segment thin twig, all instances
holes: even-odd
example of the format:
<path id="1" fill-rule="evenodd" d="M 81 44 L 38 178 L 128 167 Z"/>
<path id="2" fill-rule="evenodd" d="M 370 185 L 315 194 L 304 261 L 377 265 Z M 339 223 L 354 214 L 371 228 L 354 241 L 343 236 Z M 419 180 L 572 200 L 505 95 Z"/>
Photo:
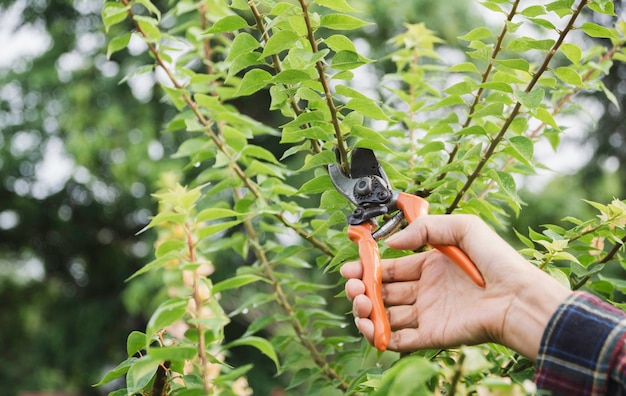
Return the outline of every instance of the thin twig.
<path id="1" fill-rule="evenodd" d="M 518 100 L 513 109 L 497 134 L 493 139 L 483 154 L 481 159 L 474 170 L 468 177 L 462 188 L 460 189 L 451 205 L 447 208 L 446 213 L 452 213 L 457 207 L 474 182 L 476 181 L 485 165 L 491 158 L 511 124 L 518 114 L 522 105 Z M 546 56 L 543 62 L 536 72 L 524 91 L 526 94 L 530 93 L 542 75 L 548 68 L 550 62 L 563 42 L 567 34 L 574 28 L 574 24 L 577 18 L 587 4 L 589 0 L 581 0 L 581 1 L 569 20 L 567 25 L 560 33 L 558 38 Z"/>

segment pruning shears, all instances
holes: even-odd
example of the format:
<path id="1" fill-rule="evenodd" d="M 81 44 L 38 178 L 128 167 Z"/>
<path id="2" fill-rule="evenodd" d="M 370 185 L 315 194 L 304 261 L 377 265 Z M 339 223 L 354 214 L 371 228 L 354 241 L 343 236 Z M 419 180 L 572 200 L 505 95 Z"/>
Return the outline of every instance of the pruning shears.
<path id="1" fill-rule="evenodd" d="M 374 346 L 381 351 L 386 350 L 390 339 L 391 329 L 382 298 L 382 269 L 377 241 L 385 238 L 397 230 L 405 218 L 411 222 L 421 215 L 428 214 L 429 204 L 425 199 L 411 194 L 396 191 L 391 188 L 389 180 L 372 150 L 364 148 L 355 148 L 351 155 L 350 174 L 346 175 L 339 165 L 334 163 L 328 166 L 329 174 L 335 188 L 353 204 L 357 207 L 347 218 L 349 224 L 348 237 L 358 245 L 360 259 L 363 269 L 363 282 L 365 286 L 365 294 L 372 300 L 373 307 L 370 318 L 374 324 Z M 430 245 L 454 261 L 479 287 L 485 287 L 485 281 L 476 266 L 464 252 L 456 246 L 440 245 Z M 379 228 L 376 223 L 376 218 L 383 215 L 391 215 Z"/>

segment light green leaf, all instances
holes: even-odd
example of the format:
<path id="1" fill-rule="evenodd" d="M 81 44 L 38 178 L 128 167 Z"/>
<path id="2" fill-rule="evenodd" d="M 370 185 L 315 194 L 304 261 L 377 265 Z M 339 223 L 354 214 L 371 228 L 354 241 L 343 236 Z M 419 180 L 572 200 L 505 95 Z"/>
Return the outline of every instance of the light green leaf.
<path id="1" fill-rule="evenodd" d="M 230 209 L 222 208 L 208 208 L 201 211 L 197 216 L 196 221 L 201 222 L 229 217 L 236 217 L 241 216 L 246 214 L 244 213 L 240 213 L 236 211 Z"/>
<path id="2" fill-rule="evenodd" d="M 381 108 L 372 100 L 352 99 L 344 107 L 357 111 L 367 117 L 379 120 L 387 121 L 391 122 L 392 120 L 388 118 Z"/>
<path id="3" fill-rule="evenodd" d="M 260 337 L 252 336 L 240 338 L 224 346 L 225 349 L 230 349 L 234 347 L 241 346 L 250 346 L 255 348 L 272 360 L 274 363 L 277 371 L 280 371 L 280 364 L 276 353 L 271 343 L 266 339 Z"/>
<path id="4" fill-rule="evenodd" d="M 297 192 L 292 195 L 309 194 L 314 194 L 321 193 L 330 189 L 333 189 L 334 187 L 330 178 L 327 174 L 325 174 L 314 178 L 304 183 Z"/>
<path id="5" fill-rule="evenodd" d="M 246 32 L 241 32 L 236 35 L 232 42 L 226 61 L 231 61 L 239 55 L 252 52 L 253 51 L 260 47 L 259 43 L 253 36 Z"/>
<path id="6" fill-rule="evenodd" d="M 461 36 L 457 38 L 461 40 L 468 41 L 481 40 L 493 36 L 492 32 L 486 27 L 479 27 L 472 30 L 466 34 L 462 36 Z"/>
<path id="7" fill-rule="evenodd" d="M 139 359 L 135 357 L 130 357 L 119 364 L 114 368 L 106 373 L 102 379 L 97 383 L 92 386 L 97 387 L 105 384 L 110 382 L 126 374 L 131 366 Z"/>
<path id="8" fill-rule="evenodd" d="M 400 395 L 406 396 L 413 395 L 429 394 L 428 382 L 442 370 L 436 364 L 421 356 L 412 355 L 399 360 L 389 369 L 383 373 L 382 381 L 380 386 L 373 396 Z"/>
<path id="9" fill-rule="evenodd" d="M 298 44 L 301 39 L 301 37 L 294 32 L 289 30 L 282 30 L 275 33 L 267 42 L 263 51 L 263 56 L 268 56 L 276 54 L 290 49 L 296 47 L 302 48 L 302 45 Z"/>
<path id="10" fill-rule="evenodd" d="M 591 22 L 583 23 L 580 29 L 584 31 L 588 36 L 598 38 L 618 39 L 619 35 L 616 29 L 612 28 L 608 28 Z"/>
<path id="11" fill-rule="evenodd" d="M 159 244 L 156 250 L 155 255 L 157 258 L 161 257 L 170 252 L 174 251 L 178 252 L 187 244 L 182 240 L 173 239 L 169 239 Z"/>
<path id="12" fill-rule="evenodd" d="M 352 30 L 367 26 L 372 24 L 355 17 L 349 15 L 335 14 L 328 14 L 321 17 L 320 27 L 324 27 L 328 29 L 335 30 Z"/>
<path id="13" fill-rule="evenodd" d="M 105 3 L 102 9 L 102 17 L 105 29 L 107 33 L 111 27 L 124 21 L 128 15 L 128 11 L 130 10 L 130 5 L 126 6 L 120 3 L 110 1 Z"/>
<path id="14" fill-rule="evenodd" d="M 300 172 L 310 169 L 328 165 L 336 162 L 336 156 L 332 151 L 326 150 L 319 153 L 313 154 L 315 155 L 310 155 L 305 158 L 305 162 L 303 166 L 297 171 Z"/>
<path id="15" fill-rule="evenodd" d="M 187 299 L 176 299 L 172 298 L 165 301 L 158 307 L 149 319 L 146 329 L 146 349 L 149 345 L 148 344 L 152 341 L 152 337 L 160 330 L 172 324 L 183 317 L 186 311 L 188 302 Z"/>
<path id="16" fill-rule="evenodd" d="M 251 283 L 259 281 L 268 282 L 268 280 L 260 276 L 253 274 L 241 274 L 229 278 L 214 285 L 211 290 L 214 295 L 223 291 L 233 289 L 239 288 Z"/>
<path id="17" fill-rule="evenodd" d="M 556 76 L 564 82 L 579 87 L 583 87 L 584 84 L 580 75 L 574 68 L 570 67 L 559 67 L 553 70 L 553 71 Z"/>
<path id="18" fill-rule="evenodd" d="M 162 256 L 150 262 L 137 271 L 125 280 L 127 282 L 133 279 L 138 276 L 153 270 L 156 270 L 161 268 L 166 264 L 171 261 L 179 258 L 178 252 L 170 251 Z"/>
<path id="19" fill-rule="evenodd" d="M 176 345 L 178 346 L 155 347 L 151 347 L 146 351 L 148 351 L 148 355 L 155 359 L 162 361 L 171 361 L 190 360 L 194 358 L 197 354 L 198 350 L 195 346 L 189 345 Z"/>
<path id="20" fill-rule="evenodd" d="M 211 34 L 229 32 L 242 29 L 249 27 L 248 23 L 245 19 L 238 15 L 229 15 L 219 20 L 204 33 L 207 34 Z"/>
<path id="21" fill-rule="evenodd" d="M 293 85 L 305 82 L 311 80 L 311 76 L 305 71 L 292 69 L 283 70 L 273 78 L 272 82 L 278 84 L 282 84 Z"/>
<path id="22" fill-rule="evenodd" d="M 148 355 L 146 355 L 135 362 L 128 371 L 126 379 L 128 396 L 131 396 L 142 391 L 144 387 L 148 384 L 155 374 L 162 361 L 154 358 Z"/>
<path id="23" fill-rule="evenodd" d="M 234 220 L 221 223 L 213 224 L 208 225 L 201 228 L 197 231 L 197 237 L 201 240 L 208 237 L 220 232 L 231 228 L 241 223 L 243 219 Z"/>
<path id="24" fill-rule="evenodd" d="M 161 20 L 161 13 L 159 9 L 149 0 L 135 0 L 135 4 L 136 3 L 143 5 L 150 13 L 154 14 L 157 18 L 157 20 Z"/>
<path id="25" fill-rule="evenodd" d="M 505 59 L 507 60 L 501 59 L 503 60 L 496 60 L 497 63 L 502 65 L 513 69 L 520 70 L 528 72 L 530 68 L 530 65 L 528 61 L 524 59 Z"/>
<path id="26" fill-rule="evenodd" d="M 483 106 L 479 108 L 473 113 L 471 115 L 472 118 L 480 118 L 489 116 L 502 117 L 504 109 L 504 103 L 490 103 L 489 105 Z"/>
<path id="27" fill-rule="evenodd" d="M 578 64 L 582 57 L 582 50 L 579 45 L 570 43 L 564 43 L 560 45 L 560 49 L 567 58 L 574 64 Z"/>
<path id="28" fill-rule="evenodd" d="M 469 62 L 465 62 L 453 66 L 448 69 L 449 72 L 468 72 L 480 74 L 480 72 L 474 63 Z"/>
<path id="29" fill-rule="evenodd" d="M 106 55 L 109 60 L 112 54 L 126 48 L 129 42 L 131 37 L 131 33 L 129 32 L 116 37 L 111 39 L 107 47 L 107 53 Z"/>
<path id="30" fill-rule="evenodd" d="M 319 5 L 330 9 L 335 11 L 344 12 L 357 12 L 358 10 L 349 5 L 346 0 L 315 0 L 314 2 Z"/>
<path id="31" fill-rule="evenodd" d="M 544 97 L 545 93 L 543 89 L 539 88 L 534 88 L 531 92 L 527 93 L 523 91 L 519 90 L 515 90 L 515 96 L 518 101 L 527 108 L 532 111 L 536 109 L 541 103 Z"/>
<path id="32" fill-rule="evenodd" d="M 323 42 L 331 49 L 335 52 L 346 51 L 357 52 L 356 48 L 350 39 L 344 35 L 335 34 L 329 37 L 325 38 Z"/>
<path id="33" fill-rule="evenodd" d="M 520 14 L 526 17 L 535 17 L 546 14 L 546 11 L 543 5 L 534 5 L 526 8 L 521 11 Z"/>
<path id="34" fill-rule="evenodd" d="M 147 343 L 145 334 L 141 332 L 137 331 L 132 331 L 127 338 L 126 349 L 127 347 L 127 355 L 130 357 L 141 350 L 145 349 Z"/>
<path id="35" fill-rule="evenodd" d="M 270 83 L 272 79 L 272 75 L 268 72 L 264 70 L 258 69 L 253 69 L 246 73 L 243 78 L 238 89 L 235 94 L 235 96 L 247 96 L 257 92 L 265 87 Z"/>
<path id="36" fill-rule="evenodd" d="M 345 71 L 354 69 L 363 65 L 369 63 L 369 60 L 359 55 L 358 53 L 350 51 L 343 50 L 336 53 L 332 60 L 332 64 L 331 65 L 333 69 Z"/>

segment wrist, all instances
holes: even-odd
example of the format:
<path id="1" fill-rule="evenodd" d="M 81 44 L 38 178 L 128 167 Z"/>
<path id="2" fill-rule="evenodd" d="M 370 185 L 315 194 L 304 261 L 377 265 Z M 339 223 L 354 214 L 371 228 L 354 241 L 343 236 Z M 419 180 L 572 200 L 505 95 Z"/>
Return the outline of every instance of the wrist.
<path id="1" fill-rule="evenodd" d="M 553 315 L 561 303 L 573 292 L 540 269 L 533 267 L 532 271 L 527 271 L 524 278 L 517 285 L 514 297 L 504 316 L 501 335 L 502 344 L 535 361 L 537 357 L 544 331 Z"/>

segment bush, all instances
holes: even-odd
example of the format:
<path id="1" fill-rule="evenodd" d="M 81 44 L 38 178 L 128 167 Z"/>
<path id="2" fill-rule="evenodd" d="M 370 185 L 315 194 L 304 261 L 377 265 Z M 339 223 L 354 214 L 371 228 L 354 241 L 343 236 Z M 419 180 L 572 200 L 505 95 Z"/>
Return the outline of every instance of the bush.
<path id="1" fill-rule="evenodd" d="M 479 4 L 503 20 L 498 32 L 481 25 L 458 38 L 464 45 L 462 59 L 450 63 L 440 55 L 447 45 L 422 24 L 411 25 L 391 40 L 392 49 L 387 57 L 394 69 L 380 76 L 371 75 L 373 60 L 363 55 L 348 34 L 371 27 L 346 0 L 171 2 L 165 11 L 146 0 L 106 1 L 101 14 L 110 37 L 108 55 L 124 50 L 132 39 L 143 39 L 152 60 L 126 77 L 151 72 L 177 114 L 163 129 L 186 137 L 175 156 L 188 159 L 188 168 L 163 176 L 163 190 L 155 194 L 161 208 L 146 228 L 155 228 L 159 235 L 154 259 L 133 275 L 131 285 L 156 274 L 163 279 L 157 304 L 144 332 L 133 331 L 127 339 L 127 358 L 103 378 L 100 385 L 126 375 L 125 387 L 111 394 L 250 394 L 249 382 L 264 370 L 277 377 L 275 386 L 293 394 L 420 394 L 437 390 L 447 393 L 496 390 L 508 393 L 532 392 L 532 364 L 512 351 L 493 344 L 442 351 L 420 351 L 403 358 L 392 352 L 379 353 L 354 333 L 337 270 L 344 261 L 358 258 L 356 247 L 347 239 L 345 218 L 350 205 L 333 187 L 325 167 L 338 159 L 345 168 L 353 147 L 375 149 L 395 189 L 425 196 L 436 213 L 475 213 L 497 228 L 506 226 L 509 215 L 520 216 L 524 210 L 515 181 L 543 166 L 534 155 L 535 144 L 547 140 L 556 149 L 564 132 L 559 116 L 577 111 L 576 94 L 599 90 L 614 100 L 601 81 L 614 60 L 624 60 L 624 23 L 609 28 L 585 20 L 585 11 L 613 16 L 613 1 L 558 0 L 545 4 L 503 0 L 486 0 Z M 625 282 L 608 277 L 604 267 L 626 264 L 619 251 L 625 240 L 626 205 L 617 199 L 606 205 L 590 202 L 599 215 L 590 220 L 564 219 L 565 226 L 548 225 L 542 230 L 518 235 L 528 259 L 574 290 L 585 287 L 612 299 L 626 288 Z M 575 30 L 599 40 L 600 44 L 567 40 Z M 364 79 L 376 79 L 377 98 L 364 94 Z M 227 337 L 230 327 L 240 328 L 239 335 Z M 269 394 L 271 385 L 253 386 Z M 400 254 L 381 248 L 384 257 Z"/>

